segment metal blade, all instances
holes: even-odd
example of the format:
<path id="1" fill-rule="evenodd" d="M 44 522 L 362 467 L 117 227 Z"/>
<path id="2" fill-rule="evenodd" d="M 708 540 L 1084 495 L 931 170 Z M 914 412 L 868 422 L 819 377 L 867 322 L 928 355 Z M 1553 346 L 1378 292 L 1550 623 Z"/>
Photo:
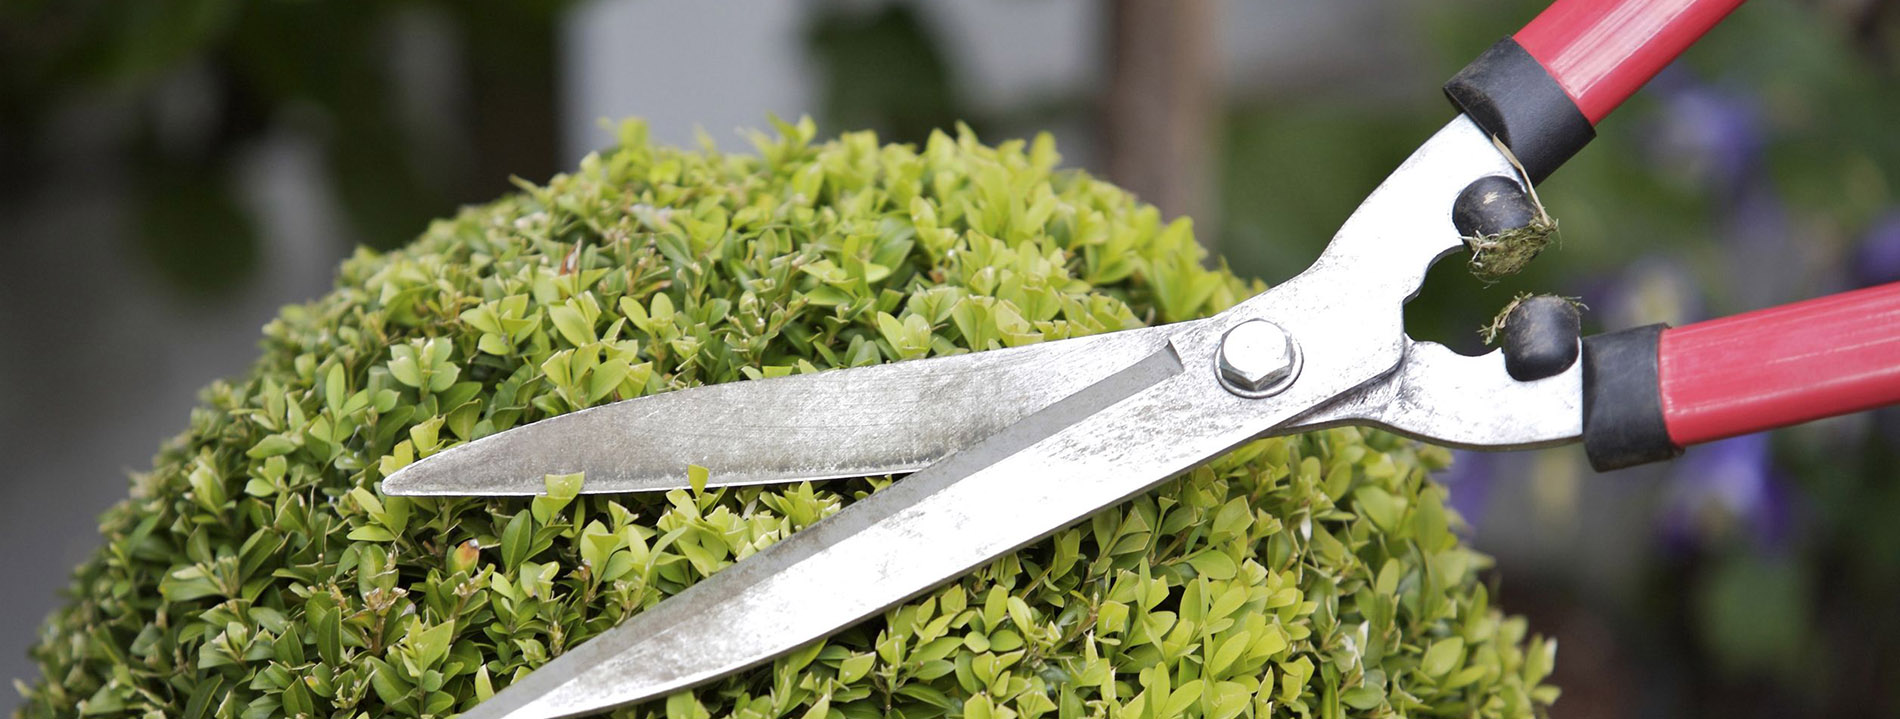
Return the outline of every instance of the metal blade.
<path id="1" fill-rule="evenodd" d="M 471 719 L 572 717 L 653 698 L 768 660 L 870 616 L 1138 492 L 1261 433 L 1263 425 L 1306 405 L 1240 399 L 1220 389 L 1213 377 L 1206 332 L 1194 332 L 1113 375 L 707 579 L 545 665 L 463 716 Z M 1197 371 L 1184 371 L 1185 356 Z"/>
<path id="2" fill-rule="evenodd" d="M 708 486 L 729 486 L 909 473 L 990 435 L 1154 352 L 1181 325 L 1126 331 L 1022 347 L 852 369 L 700 387 L 623 401 L 555 417 L 457 446 L 407 466 L 383 481 L 383 492 L 392 495 L 530 495 L 543 493 L 545 474 L 585 473 L 583 493 L 667 490 L 686 487 L 689 464 L 709 468 Z"/>
<path id="3" fill-rule="evenodd" d="M 1481 356 L 1464 356 L 1436 343 L 1411 341 L 1399 370 L 1300 417 L 1282 428 L 1288 431 L 1305 431 L 1347 424 L 1370 425 L 1437 444 L 1467 449 L 1500 450 L 1532 449 L 1576 442 L 1582 432 L 1582 364 L 1580 360 L 1559 375 L 1528 382 L 1514 380 L 1506 370 L 1501 349 Z"/>

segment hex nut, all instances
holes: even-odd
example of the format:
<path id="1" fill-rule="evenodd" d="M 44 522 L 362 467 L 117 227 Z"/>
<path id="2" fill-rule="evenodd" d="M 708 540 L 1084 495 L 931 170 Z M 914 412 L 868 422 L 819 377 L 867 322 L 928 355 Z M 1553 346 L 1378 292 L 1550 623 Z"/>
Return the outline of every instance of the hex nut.
<path id="1" fill-rule="evenodd" d="M 1223 335 L 1217 355 L 1217 365 L 1222 385 L 1236 394 L 1248 397 L 1263 397 L 1283 389 L 1297 373 L 1300 365 L 1298 349 L 1290 334 L 1273 322 L 1260 319 L 1251 319 L 1234 326 Z"/>

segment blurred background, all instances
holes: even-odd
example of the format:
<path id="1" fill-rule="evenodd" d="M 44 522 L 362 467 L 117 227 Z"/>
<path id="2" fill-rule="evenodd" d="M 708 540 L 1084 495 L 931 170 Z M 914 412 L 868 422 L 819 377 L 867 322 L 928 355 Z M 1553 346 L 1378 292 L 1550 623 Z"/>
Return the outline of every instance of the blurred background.
<path id="1" fill-rule="evenodd" d="M 249 366 L 260 327 L 282 306 L 324 293 L 337 261 L 356 246 L 396 247 L 434 218 L 508 191 L 510 175 L 538 182 L 611 140 L 600 120 L 640 114 L 663 143 L 747 149 L 735 128 L 764 126 L 768 114 L 816 117 L 825 135 L 869 127 L 898 142 L 965 120 L 989 141 L 1053 130 L 1069 164 L 1107 176 L 1174 215 L 1193 215 L 1199 237 L 1242 274 L 1277 282 L 1304 268 L 1359 199 L 1452 113 L 1437 89 L 1456 69 L 1536 14 L 1542 0 L 1149 1 L 1007 0 L 690 3 L 676 0 L 5 0 L 0 6 L 0 450 L 0 678 L 29 676 L 24 652 L 74 566 L 96 546 L 94 516 L 127 492 L 126 473 L 146 468 L 159 440 L 183 429 L 199 387 Z M 1698 448 L 1673 464 L 1593 476 L 1574 448 L 1519 455 L 1461 454 L 1447 481 L 1479 547 L 1497 556 L 1502 604 L 1560 640 L 1557 717 L 1900 715 L 1900 413 L 1891 409 Z M 1754 0 L 1604 124 L 1598 141 L 1540 189 L 1564 239 L 1522 275 L 1485 288 L 1451 260 L 1435 270 L 1407 317 L 1413 334 L 1479 352 L 1477 329 L 1520 290 L 1555 291 L 1587 302 L 1586 331 L 1708 318 L 1900 278 L 1900 5 L 1880 0 Z"/>

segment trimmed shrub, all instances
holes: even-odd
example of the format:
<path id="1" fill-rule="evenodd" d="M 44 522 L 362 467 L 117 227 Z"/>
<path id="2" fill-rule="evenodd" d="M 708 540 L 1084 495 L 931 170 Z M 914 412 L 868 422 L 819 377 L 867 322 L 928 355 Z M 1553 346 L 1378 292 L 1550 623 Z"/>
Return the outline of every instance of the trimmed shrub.
<path id="1" fill-rule="evenodd" d="M 466 709 L 565 650 L 893 481 L 888 478 L 641 495 L 575 496 L 579 478 L 549 478 L 549 496 L 531 499 L 410 499 L 380 496 L 376 482 L 402 465 L 461 442 L 583 407 L 690 386 L 1033 343 L 1207 315 L 1261 288 L 1203 266 L 1187 220 L 1169 223 L 1119 189 L 1057 165 L 1049 138 L 984 147 L 968 132 L 932 137 L 920 150 L 857 133 L 817 145 L 809 121 L 755 137 L 756 157 L 655 148 L 631 121 L 618 149 L 584 159 L 577 171 L 434 224 L 409 248 L 348 259 L 332 295 L 285 311 L 265 328 L 262 359 L 245 379 L 212 384 L 190 423 L 102 521 L 104 547 L 76 573 L 71 602 L 50 619 L 34 654 L 45 676 L 28 690 L 22 716 L 339 717 L 446 716 Z M 1500 615 L 1476 576 L 1489 562 L 1460 543 L 1444 489 L 1428 479 L 1448 454 L 1377 432 L 1348 428 L 1257 442 L 797 654 L 670 698 L 619 711 L 620 716 L 1000 717 L 1530 716 L 1552 701 L 1553 642 L 1526 637 L 1525 621 Z"/>

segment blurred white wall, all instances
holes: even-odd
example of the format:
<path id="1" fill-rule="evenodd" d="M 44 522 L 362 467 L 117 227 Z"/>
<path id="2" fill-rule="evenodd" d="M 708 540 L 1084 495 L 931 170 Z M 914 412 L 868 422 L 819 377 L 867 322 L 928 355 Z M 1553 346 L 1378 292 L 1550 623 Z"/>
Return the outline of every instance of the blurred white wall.
<path id="1" fill-rule="evenodd" d="M 693 2 L 686 0 L 618 0 L 586 4 L 576 9 L 565 25 L 562 46 L 564 68 L 561 101 L 564 155 L 571 161 L 613 142 L 613 134 L 599 123 L 637 115 L 647 120 L 656 143 L 695 147 L 695 130 L 702 129 L 724 148 L 745 148 L 735 129 L 765 126 L 768 113 L 791 119 L 814 112 L 814 89 L 804 70 L 800 30 L 806 5 L 792 2 Z"/>
<path id="2" fill-rule="evenodd" d="M 634 116 L 646 118 L 656 143 L 693 147 L 700 128 L 725 150 L 747 148 L 735 129 L 765 127 L 768 112 L 789 119 L 816 113 L 823 88 L 806 63 L 803 37 L 809 19 L 824 5 L 810 2 L 651 0 L 600 0 L 577 7 L 563 29 L 562 149 L 569 161 L 614 142 L 600 122 Z M 1056 97 L 1092 97 L 1105 81 L 1107 3 L 1088 0 L 941 0 L 920 5 L 958 77 L 962 99 L 977 111 L 998 112 Z M 1218 30 L 1223 78 L 1231 92 L 1249 96 L 1297 91 L 1331 80 L 1352 79 L 1355 91 L 1377 98 L 1380 84 L 1405 92 L 1406 74 L 1388 71 L 1416 51 L 1403 31 L 1408 13 L 1389 0 L 1265 2 L 1222 0 Z M 868 9 L 903 0 L 853 0 L 840 4 Z M 1068 142 L 1064 150 L 1074 160 L 1088 151 Z"/>

